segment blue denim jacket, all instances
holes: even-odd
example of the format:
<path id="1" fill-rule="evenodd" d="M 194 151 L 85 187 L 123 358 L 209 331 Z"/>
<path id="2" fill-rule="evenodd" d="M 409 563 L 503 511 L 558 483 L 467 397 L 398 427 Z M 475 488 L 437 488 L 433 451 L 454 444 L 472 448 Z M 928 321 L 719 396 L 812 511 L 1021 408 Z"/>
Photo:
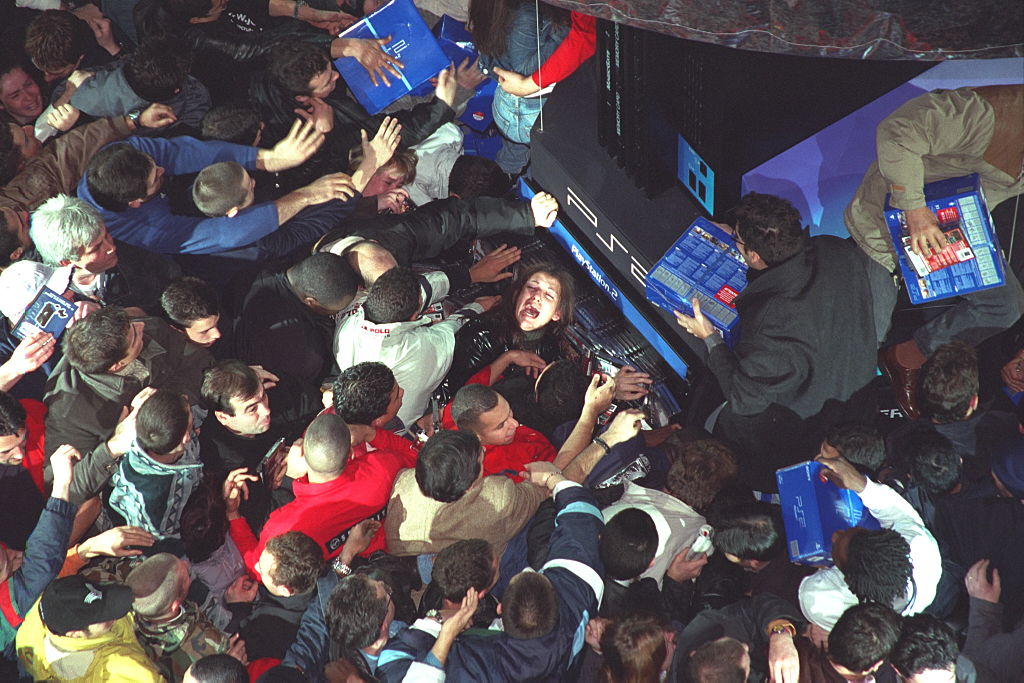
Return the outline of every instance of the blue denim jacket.
<path id="1" fill-rule="evenodd" d="M 480 59 L 481 66 L 494 78 L 491 69 L 495 66 L 528 76 L 538 69 L 551 55 L 569 33 L 569 25 L 554 24 L 542 14 L 540 18 L 540 61 L 538 61 L 537 28 L 537 17 L 535 4 L 527 1 L 518 8 L 510 24 L 505 53 L 496 56 L 481 54 Z"/>

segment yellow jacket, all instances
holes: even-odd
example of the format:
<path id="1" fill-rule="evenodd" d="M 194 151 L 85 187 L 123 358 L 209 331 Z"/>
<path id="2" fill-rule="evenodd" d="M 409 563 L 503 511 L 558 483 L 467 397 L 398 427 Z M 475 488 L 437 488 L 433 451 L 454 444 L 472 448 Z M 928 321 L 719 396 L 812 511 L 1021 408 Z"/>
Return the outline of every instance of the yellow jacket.
<path id="1" fill-rule="evenodd" d="M 41 619 L 38 600 L 27 615 L 17 633 L 16 647 L 19 660 L 27 672 L 37 681 L 59 680 L 71 683 L 89 683 L 94 681 L 136 683 L 159 683 L 164 680 L 146 655 L 135 636 L 133 618 L 130 613 L 116 621 L 109 632 L 94 638 L 72 638 L 54 635 L 47 630 Z"/>

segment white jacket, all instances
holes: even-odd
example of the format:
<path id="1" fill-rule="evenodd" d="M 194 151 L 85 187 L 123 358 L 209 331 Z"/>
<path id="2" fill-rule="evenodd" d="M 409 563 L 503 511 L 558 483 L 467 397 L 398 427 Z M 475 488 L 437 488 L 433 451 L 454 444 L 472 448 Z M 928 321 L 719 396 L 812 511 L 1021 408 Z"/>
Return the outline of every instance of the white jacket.
<path id="1" fill-rule="evenodd" d="M 363 305 L 366 296 L 363 292 L 352 306 L 338 316 L 334 344 L 334 352 L 341 371 L 361 362 L 374 361 L 383 363 L 391 369 L 399 386 L 404 390 L 403 404 L 397 415 L 407 426 L 427 413 L 429 397 L 447 374 L 452 363 L 456 334 L 463 324 L 469 312 L 482 313 L 483 309 L 479 304 L 471 303 L 439 323 L 424 316 L 408 322 L 375 324 L 365 320 Z"/>
<path id="2" fill-rule="evenodd" d="M 706 523 L 705 518 L 684 502 L 665 492 L 644 487 L 631 482 L 626 482 L 623 496 L 615 503 L 601 511 L 606 523 L 619 513 L 628 508 L 638 508 L 648 513 L 654 522 L 659 538 L 657 551 L 651 566 L 637 578 L 654 578 L 661 589 L 665 574 L 675 557 L 692 546 L 698 534 L 700 527 Z M 713 553 L 713 547 L 707 554 Z"/>
<path id="3" fill-rule="evenodd" d="M 880 523 L 883 528 L 895 530 L 909 543 L 914 586 L 908 591 L 905 606 L 895 605 L 896 609 L 904 615 L 916 614 L 928 607 L 934 599 L 942 568 L 941 555 L 935 539 L 926 528 L 917 512 L 892 488 L 869 480 L 864 490 L 859 494 L 864 505 Z M 820 570 L 804 579 L 799 587 L 799 600 L 805 618 L 829 632 L 846 609 L 858 603 L 858 599 L 848 588 L 842 571 L 835 567 Z"/>

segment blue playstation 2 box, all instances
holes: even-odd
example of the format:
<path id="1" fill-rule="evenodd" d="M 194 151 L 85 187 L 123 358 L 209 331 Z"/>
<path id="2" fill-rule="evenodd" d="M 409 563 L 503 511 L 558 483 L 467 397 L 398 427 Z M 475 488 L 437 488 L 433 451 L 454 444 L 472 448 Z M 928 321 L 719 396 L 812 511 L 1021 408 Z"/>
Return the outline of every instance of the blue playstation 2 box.
<path id="1" fill-rule="evenodd" d="M 47 287 L 43 287 L 29 305 L 25 312 L 12 331 L 13 335 L 21 339 L 39 331 L 50 333 L 54 339 L 59 338 L 72 319 L 77 307 L 58 293 Z"/>
<path id="2" fill-rule="evenodd" d="M 856 527 L 868 529 L 880 529 L 879 523 L 864 506 L 858 494 L 848 489 L 842 489 L 826 479 L 822 473 L 824 466 L 814 460 L 777 470 L 776 475 L 789 555 L 792 562 L 812 566 L 831 565 L 832 536 L 835 531 Z"/>
<path id="3" fill-rule="evenodd" d="M 703 217 L 698 217 L 684 232 L 675 243 L 644 277 L 647 300 L 670 312 L 677 310 L 692 316 L 691 299 L 698 299 L 702 312 L 722 334 L 727 345 L 732 346 L 738 338 L 738 315 L 733 302 L 746 285 L 747 266 L 737 247 L 732 235 Z"/>
<path id="4" fill-rule="evenodd" d="M 390 37 L 390 41 L 382 49 L 402 63 L 401 78 L 386 74 L 391 85 L 373 85 L 368 73 L 354 57 L 344 57 L 334 60 L 335 66 L 356 98 L 369 114 L 375 114 L 429 80 L 450 64 L 448 59 L 411 0 L 392 0 L 339 34 L 343 38 L 376 39 Z"/>
<path id="5" fill-rule="evenodd" d="M 904 212 L 890 206 L 890 195 L 886 196 L 885 217 L 911 301 L 916 304 L 948 298 L 1003 285 L 1005 277 L 997 236 L 983 195 L 978 174 L 937 181 L 924 185 L 926 205 L 937 217 L 940 228 L 945 236 L 946 246 L 941 252 L 922 257 L 912 250 Z"/>

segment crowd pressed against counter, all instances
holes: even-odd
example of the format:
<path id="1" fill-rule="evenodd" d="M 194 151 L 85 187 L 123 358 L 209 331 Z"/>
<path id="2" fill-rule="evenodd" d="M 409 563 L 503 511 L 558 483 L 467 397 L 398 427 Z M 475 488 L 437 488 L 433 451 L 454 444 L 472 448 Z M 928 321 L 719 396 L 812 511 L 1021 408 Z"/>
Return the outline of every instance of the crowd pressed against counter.
<path id="1" fill-rule="evenodd" d="M 735 301 L 741 333 L 728 343 L 699 309 L 676 313 L 679 334 L 700 339 L 704 358 L 691 378 L 721 411 L 706 424 L 696 406 L 659 425 L 644 410 L 653 377 L 633 367 L 590 375 L 570 343 L 578 292 L 588 285 L 546 236 L 560 209 L 552 194 L 518 199 L 514 182 L 530 168 L 530 130 L 550 85 L 594 64 L 595 18 L 527 0 L 414 0 L 428 26 L 446 15 L 467 23 L 479 58 L 451 64 L 424 91 L 371 115 L 332 63 L 351 56 L 378 88 L 400 78 L 404 64 L 381 48 L 389 40 L 337 37 L 382 0 L 138 0 L 95 4 L 19 1 L 4 27 L 0 64 L 0 643 L 0 679 L 15 681 L 369 681 L 1018 682 L 1024 675 L 1024 348 L 1021 282 L 1005 262 L 1005 285 L 956 298 L 908 330 L 893 329 L 901 280 L 884 216 L 885 198 L 905 215 L 910 248 L 923 260 L 947 246 L 939 220 L 924 202 L 925 183 L 977 173 L 990 208 L 1017 201 L 1024 188 L 1024 85 L 998 85 L 927 92 L 886 116 L 874 135 L 877 155 L 842 217 L 851 239 L 807 234 L 804 217 L 784 198 L 750 192 L 721 220 L 748 265 L 747 285 Z M 833 533 L 825 562 L 793 563 L 775 485 L 776 469 L 817 459 L 824 480 L 854 493 L 876 522 Z M 462 113 L 487 78 L 495 79 L 493 156 L 464 155 Z M 880 419 L 879 393 L 898 403 L 903 420 Z"/>

